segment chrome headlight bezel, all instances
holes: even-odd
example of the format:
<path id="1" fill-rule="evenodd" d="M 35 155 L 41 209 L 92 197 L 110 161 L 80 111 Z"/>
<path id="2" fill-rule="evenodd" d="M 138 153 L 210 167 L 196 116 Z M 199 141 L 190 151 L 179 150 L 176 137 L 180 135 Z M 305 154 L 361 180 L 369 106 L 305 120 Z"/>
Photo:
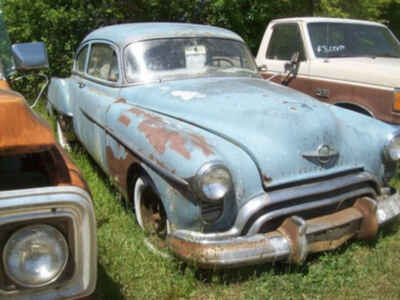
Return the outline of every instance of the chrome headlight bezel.
<path id="1" fill-rule="evenodd" d="M 218 161 L 214 161 L 205 164 L 200 168 L 196 174 L 195 179 L 195 187 L 196 191 L 202 200 L 209 202 L 215 203 L 223 201 L 228 194 L 233 190 L 233 181 L 232 176 L 230 171 L 223 163 Z M 207 176 L 212 176 L 216 174 L 216 172 L 219 172 L 228 178 L 227 182 L 223 183 L 219 185 L 209 186 L 209 188 L 204 188 L 204 182 Z"/>
<path id="2" fill-rule="evenodd" d="M 400 160 L 400 130 L 398 130 L 389 135 L 388 140 L 383 149 L 383 159 L 385 163 L 394 163 Z"/>
<path id="3" fill-rule="evenodd" d="M 15 231 L 8 239 L 3 249 L 3 264 L 6 276 L 8 276 L 13 282 L 25 288 L 37 288 L 49 285 L 57 280 L 63 273 L 67 265 L 69 257 L 69 248 L 65 237 L 59 230 L 52 226 L 42 223 L 34 224 L 22 227 Z M 53 274 L 49 275 L 49 278 L 35 283 L 35 279 L 29 282 L 28 278 L 23 279 L 17 274 L 16 270 L 12 270 L 9 262 L 10 256 L 14 255 L 16 250 L 14 247 L 13 243 L 19 240 L 25 242 L 24 239 L 29 239 L 30 235 L 35 234 L 34 231 L 36 231 L 40 234 L 49 234 L 49 239 L 51 234 L 53 234 L 55 238 L 53 242 L 57 243 L 60 248 L 64 253 L 65 256 Z M 34 250 L 33 249 L 32 251 L 28 251 L 31 256 Z M 22 238 L 23 234 L 29 234 Z"/>

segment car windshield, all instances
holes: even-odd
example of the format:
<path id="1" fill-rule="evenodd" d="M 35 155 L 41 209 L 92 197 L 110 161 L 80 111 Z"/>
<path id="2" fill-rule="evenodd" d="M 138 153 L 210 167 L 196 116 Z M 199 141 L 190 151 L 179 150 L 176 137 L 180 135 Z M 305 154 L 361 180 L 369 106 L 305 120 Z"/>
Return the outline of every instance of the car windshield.
<path id="1" fill-rule="evenodd" d="M 316 57 L 322 57 L 326 58 L 337 57 L 391 57 L 400 58 L 400 44 L 393 35 L 386 27 L 370 25 L 349 23 L 333 23 L 325 22 L 323 23 L 312 23 L 308 24 L 308 28 L 314 53 Z"/>
<path id="2" fill-rule="evenodd" d="M 132 83 L 159 80 L 169 80 L 192 77 L 227 76 L 258 76 L 257 70 L 252 56 L 245 44 L 234 40 L 214 38 L 169 38 L 143 41 L 134 43 L 128 46 L 125 52 L 125 67 L 127 80 Z"/>
<path id="3" fill-rule="evenodd" d="M 0 10 L 0 75 L 1 79 L 5 79 L 5 78 L 13 73 L 15 69 L 14 68 L 14 63 L 11 52 L 11 44 L 6 28 L 5 24 L 2 10 Z"/>

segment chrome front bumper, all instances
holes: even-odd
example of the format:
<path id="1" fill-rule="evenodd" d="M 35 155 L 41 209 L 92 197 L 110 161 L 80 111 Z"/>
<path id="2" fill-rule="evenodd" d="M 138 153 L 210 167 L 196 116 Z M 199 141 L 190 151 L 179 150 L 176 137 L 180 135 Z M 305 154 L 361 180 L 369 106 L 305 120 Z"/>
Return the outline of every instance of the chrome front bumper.
<path id="1" fill-rule="evenodd" d="M 263 234 L 258 233 L 245 236 L 234 236 L 226 235 L 217 237 L 216 234 L 201 234 L 194 232 L 179 230 L 172 233 L 168 238 L 170 249 L 180 258 L 204 268 L 226 268 L 258 264 L 283 260 L 293 263 L 301 263 L 306 258 L 308 253 L 313 253 L 337 248 L 350 238 L 371 239 L 375 237 L 379 226 L 391 220 L 400 214 L 400 193 L 382 196 L 375 199 L 364 197 L 358 199 L 353 206 L 332 214 L 307 220 L 294 216 L 287 218 L 277 230 Z"/>

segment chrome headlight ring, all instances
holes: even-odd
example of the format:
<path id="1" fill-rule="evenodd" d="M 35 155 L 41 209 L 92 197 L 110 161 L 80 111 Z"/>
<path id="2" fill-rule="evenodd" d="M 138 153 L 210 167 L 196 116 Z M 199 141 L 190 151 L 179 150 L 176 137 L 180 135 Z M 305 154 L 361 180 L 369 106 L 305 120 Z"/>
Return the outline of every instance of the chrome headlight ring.
<path id="1" fill-rule="evenodd" d="M 396 162 L 400 160 L 400 130 L 394 132 L 390 135 L 387 143 L 384 147 L 383 152 L 383 157 L 385 162 L 388 163 L 392 163 Z"/>
<path id="2" fill-rule="evenodd" d="M 233 184 L 231 172 L 229 170 L 222 162 L 210 162 L 203 165 L 198 171 L 195 178 L 195 188 L 198 193 L 203 200 L 210 202 L 219 202 L 223 200 L 226 196 L 233 188 Z"/>

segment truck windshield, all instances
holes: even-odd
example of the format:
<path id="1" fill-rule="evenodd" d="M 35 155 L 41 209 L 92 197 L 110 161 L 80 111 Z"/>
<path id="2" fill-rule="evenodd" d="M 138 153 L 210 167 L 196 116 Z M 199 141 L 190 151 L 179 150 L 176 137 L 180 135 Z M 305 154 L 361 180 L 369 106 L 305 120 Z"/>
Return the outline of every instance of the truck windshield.
<path id="1" fill-rule="evenodd" d="M 326 58 L 337 57 L 391 57 L 400 58 L 400 44 L 394 36 L 386 27 L 370 25 L 349 23 L 336 23 L 322 22 L 320 23 L 312 23 L 308 24 L 308 28 L 313 49 L 316 57 L 322 57 Z"/>
<path id="2" fill-rule="evenodd" d="M 239 41 L 224 39 L 199 37 L 197 38 L 167 38 L 136 42 L 127 47 L 125 53 L 125 63 L 126 77 L 129 82 L 139 82 L 157 80 L 169 80 L 192 77 L 225 76 L 258 76 L 257 70 L 253 58 L 245 44 Z"/>

